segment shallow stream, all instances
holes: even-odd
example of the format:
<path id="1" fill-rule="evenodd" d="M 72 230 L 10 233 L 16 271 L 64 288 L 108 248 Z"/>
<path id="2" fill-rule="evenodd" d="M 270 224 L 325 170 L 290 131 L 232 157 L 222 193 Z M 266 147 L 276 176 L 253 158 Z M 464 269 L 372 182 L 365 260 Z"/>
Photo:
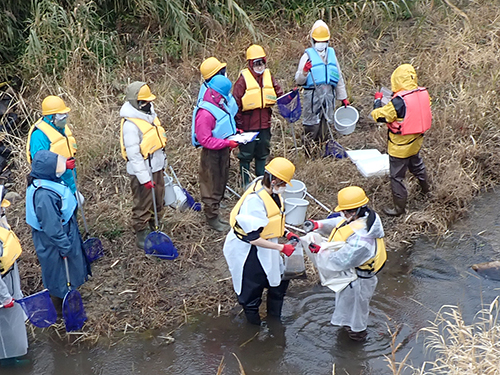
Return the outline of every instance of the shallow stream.
<path id="1" fill-rule="evenodd" d="M 334 294 L 329 289 L 318 286 L 302 289 L 292 287 L 285 300 L 282 325 L 270 323 L 260 330 L 247 326 L 241 316 L 235 318 L 203 316 L 173 333 L 174 343 L 168 343 L 165 333 L 155 332 L 130 336 L 113 346 L 85 350 L 65 345 L 58 340 L 42 340 L 31 343 L 29 355 L 32 364 L 23 368 L 9 368 L 9 375 L 32 375 L 71 374 L 76 375 L 107 374 L 199 374 L 216 375 L 221 359 L 225 358 L 225 374 L 239 374 L 239 365 L 233 353 L 239 358 L 246 374 L 330 375 L 334 363 L 337 374 L 390 374 L 383 356 L 391 354 L 390 339 L 386 324 L 404 324 L 396 340 L 403 345 L 397 355 L 399 361 L 412 349 L 409 358 L 418 368 L 426 358 L 423 346 L 423 337 L 419 332 L 443 305 L 458 305 L 468 324 L 484 303 L 489 304 L 498 294 L 499 282 L 481 278 L 470 268 L 471 264 L 500 259 L 500 202 L 498 194 L 491 191 L 476 201 L 468 218 L 454 225 L 450 235 L 436 242 L 421 238 L 409 249 L 389 253 L 390 261 L 379 276 L 379 282 L 371 307 L 368 341 L 364 343 L 351 342 L 344 331 L 329 324 L 334 305 Z"/>

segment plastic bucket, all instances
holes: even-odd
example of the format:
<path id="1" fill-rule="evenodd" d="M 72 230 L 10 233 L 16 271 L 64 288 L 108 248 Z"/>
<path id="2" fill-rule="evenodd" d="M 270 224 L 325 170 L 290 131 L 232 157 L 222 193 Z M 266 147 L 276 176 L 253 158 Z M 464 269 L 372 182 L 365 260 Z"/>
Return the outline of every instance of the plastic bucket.
<path id="1" fill-rule="evenodd" d="M 165 206 L 168 206 L 174 203 L 177 199 L 175 191 L 173 185 L 173 181 L 171 177 L 165 174 L 164 177 L 165 184 L 164 203 Z"/>
<path id="2" fill-rule="evenodd" d="M 283 198 L 285 199 L 292 198 L 296 198 L 303 199 L 305 195 L 307 190 L 305 185 L 302 181 L 294 179 L 292 179 L 291 182 L 292 186 L 291 186 L 287 184 L 286 187 L 284 195 L 283 193 Z"/>
<path id="3" fill-rule="evenodd" d="M 345 107 L 341 106 L 336 110 L 334 114 L 334 118 L 335 128 L 340 134 L 345 135 L 351 134 L 355 129 L 356 124 L 359 119 L 359 113 L 354 107 L 350 106 Z"/>
<path id="4" fill-rule="evenodd" d="M 287 198 L 284 203 L 285 207 L 285 223 L 292 225 L 298 226 L 303 224 L 306 218 L 307 208 L 309 204 L 308 200 L 296 198 Z"/>

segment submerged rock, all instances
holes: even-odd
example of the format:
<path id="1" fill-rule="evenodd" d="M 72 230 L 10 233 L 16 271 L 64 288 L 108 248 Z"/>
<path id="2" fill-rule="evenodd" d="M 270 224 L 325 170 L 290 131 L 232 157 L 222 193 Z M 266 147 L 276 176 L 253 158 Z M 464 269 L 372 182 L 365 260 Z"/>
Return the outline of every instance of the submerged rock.
<path id="1" fill-rule="evenodd" d="M 472 265 L 472 269 L 482 276 L 489 279 L 496 280 L 500 281 L 500 261 L 490 261 L 492 262 L 488 262 L 476 264 Z"/>

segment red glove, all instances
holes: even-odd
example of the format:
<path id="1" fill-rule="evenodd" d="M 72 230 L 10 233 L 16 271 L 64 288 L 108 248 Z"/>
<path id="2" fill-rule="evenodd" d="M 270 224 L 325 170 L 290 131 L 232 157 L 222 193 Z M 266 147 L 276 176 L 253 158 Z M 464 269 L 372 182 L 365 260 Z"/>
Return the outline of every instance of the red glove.
<path id="1" fill-rule="evenodd" d="M 282 250 L 280 251 L 283 253 L 287 256 L 290 257 L 295 250 L 295 247 L 291 244 L 285 244 Z"/>
<path id="2" fill-rule="evenodd" d="M 308 233 L 312 231 L 317 230 L 320 226 L 318 222 L 313 220 L 306 220 L 303 224 L 303 226 L 304 230 Z"/>
<path id="3" fill-rule="evenodd" d="M 318 253 L 320 250 L 321 249 L 319 245 L 312 243 L 310 244 L 309 245 L 309 249 L 311 252 L 312 253 Z"/>
<path id="4" fill-rule="evenodd" d="M 297 243 L 301 241 L 300 240 L 299 236 L 292 232 L 288 231 L 285 235 L 288 241 L 296 241 Z"/>
<path id="5" fill-rule="evenodd" d="M 245 131 L 244 130 L 237 128 L 236 130 L 237 134 L 241 134 Z"/>
<path id="6" fill-rule="evenodd" d="M 344 99 L 343 101 L 342 99 L 342 102 L 345 108 L 346 107 L 350 105 L 350 103 L 348 99 Z"/>
<path id="7" fill-rule="evenodd" d="M 308 60 L 305 64 L 303 70 L 306 73 L 310 71 L 312 67 L 312 62 Z"/>
<path id="8" fill-rule="evenodd" d="M 75 160 L 73 157 L 66 160 L 66 169 L 74 169 L 75 167 Z"/>
<path id="9" fill-rule="evenodd" d="M 155 182 L 151 181 L 149 181 L 143 185 L 148 189 L 151 189 L 155 187 L 156 186 Z"/>
<path id="10" fill-rule="evenodd" d="M 229 146 L 230 150 L 232 150 L 240 145 L 235 141 L 231 140 L 229 140 Z"/>
<path id="11" fill-rule="evenodd" d="M 382 99 L 383 97 L 383 93 L 381 92 L 376 92 L 374 96 L 375 98 L 375 100 Z"/>
<path id="12" fill-rule="evenodd" d="M 4 304 L 3 303 L 3 308 L 12 308 L 14 305 L 14 299 L 12 298 L 11 297 L 10 301 Z"/>

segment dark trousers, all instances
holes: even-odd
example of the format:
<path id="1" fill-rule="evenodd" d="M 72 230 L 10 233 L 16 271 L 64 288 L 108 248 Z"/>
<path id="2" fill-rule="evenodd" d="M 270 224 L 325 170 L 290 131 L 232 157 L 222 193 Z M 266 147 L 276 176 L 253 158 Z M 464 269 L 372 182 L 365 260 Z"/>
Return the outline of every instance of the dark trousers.
<path id="1" fill-rule="evenodd" d="M 152 190 L 148 189 L 142 184 L 139 181 L 136 176 L 132 175 L 130 177 L 130 183 L 133 197 L 132 218 L 132 226 L 135 233 L 143 230 L 147 228 L 149 223 L 154 224 L 153 217 L 154 212 Z M 158 215 L 162 212 L 163 206 L 165 187 L 163 172 L 163 169 L 154 173 L 153 174 L 153 180 L 156 185 L 155 188 L 155 192 L 156 204 Z"/>
<path id="2" fill-rule="evenodd" d="M 243 308 L 248 322 L 252 324 L 260 324 L 259 307 L 262 301 L 262 295 L 265 287 L 268 289 L 267 298 L 267 312 L 269 316 L 280 318 L 284 297 L 289 284 L 289 280 L 281 281 L 280 285 L 276 287 L 269 286 L 267 276 L 258 259 L 256 246 L 252 246 L 244 266 L 241 292 L 238 296 L 238 301 Z"/>
<path id="3" fill-rule="evenodd" d="M 270 152 L 271 128 L 259 130 L 259 135 L 255 140 L 246 144 L 240 144 L 238 157 L 240 161 L 240 168 L 243 181 L 243 187 L 246 187 L 250 181 L 250 176 L 245 171 L 250 171 L 250 164 L 255 158 L 255 175 L 260 176 L 264 175 L 266 162 Z"/>
<path id="4" fill-rule="evenodd" d="M 418 152 L 417 154 L 407 158 L 398 158 L 391 156 L 389 157 L 390 165 L 390 177 L 392 193 L 394 197 L 406 200 L 408 194 L 404 183 L 405 176 L 408 169 L 419 181 L 420 185 L 421 185 L 427 181 L 427 175 L 425 166 L 423 161 Z"/>
<path id="5" fill-rule="evenodd" d="M 200 161 L 199 180 L 201 197 L 204 207 L 204 212 L 208 220 L 209 219 L 215 219 L 219 214 L 219 206 L 224 194 L 228 179 L 230 163 L 230 149 L 226 148 L 219 150 L 212 150 L 204 148 L 201 150 Z"/>

